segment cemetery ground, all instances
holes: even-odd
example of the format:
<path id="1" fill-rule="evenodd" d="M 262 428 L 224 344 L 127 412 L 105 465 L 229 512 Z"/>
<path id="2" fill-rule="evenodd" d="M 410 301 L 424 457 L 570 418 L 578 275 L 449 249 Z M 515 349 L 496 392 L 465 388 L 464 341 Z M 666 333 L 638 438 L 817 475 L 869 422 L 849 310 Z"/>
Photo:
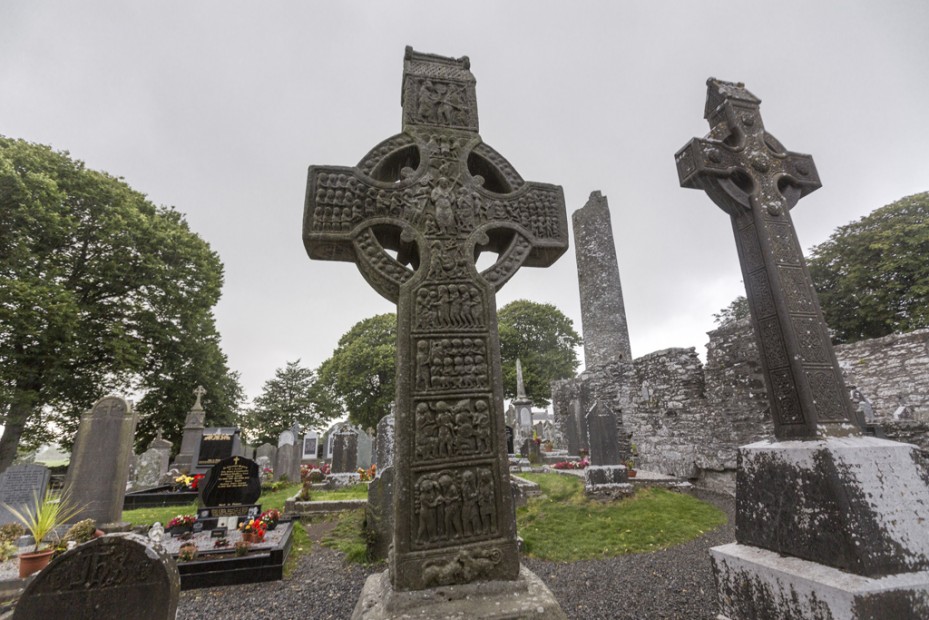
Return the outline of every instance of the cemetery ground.
<path id="1" fill-rule="evenodd" d="M 569 618 L 602 619 L 682 618 L 691 619 L 714 619 L 718 610 L 707 548 L 734 540 L 733 498 L 704 492 L 683 493 L 656 488 L 641 488 L 633 498 L 608 502 L 585 500 L 581 479 L 557 474 L 520 474 L 540 484 L 542 496 L 530 498 L 527 506 L 517 508 L 518 531 L 525 541 L 522 561 L 548 584 Z M 220 617 L 341 619 L 350 617 L 367 575 L 384 570 L 384 562 L 367 563 L 362 509 L 303 519 L 282 581 L 183 591 L 177 616 L 181 620 L 195 620 Z"/>

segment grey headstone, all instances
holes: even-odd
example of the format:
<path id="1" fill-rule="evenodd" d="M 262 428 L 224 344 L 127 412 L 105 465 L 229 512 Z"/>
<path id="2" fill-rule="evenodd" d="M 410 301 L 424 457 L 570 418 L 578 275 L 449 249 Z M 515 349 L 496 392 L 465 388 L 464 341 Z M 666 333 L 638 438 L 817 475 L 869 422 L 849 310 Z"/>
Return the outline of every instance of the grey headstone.
<path id="1" fill-rule="evenodd" d="M 20 523 L 20 520 L 12 515 L 6 507 L 10 506 L 20 512 L 27 508 L 32 509 L 36 504 L 36 499 L 40 501 L 44 498 L 49 481 L 50 473 L 48 468 L 42 465 L 24 464 L 22 465 L 13 465 L 0 475 L 0 525 L 8 523 Z"/>
<path id="2" fill-rule="evenodd" d="M 377 446 L 376 463 L 379 476 L 381 471 L 393 464 L 393 458 L 395 442 L 395 416 L 393 413 L 383 417 L 379 422 L 377 429 Z"/>
<path id="3" fill-rule="evenodd" d="M 590 440 L 590 461 L 592 465 L 619 465 L 621 460 L 615 416 L 611 409 L 602 402 L 597 401 L 588 413 L 587 418 Z"/>
<path id="4" fill-rule="evenodd" d="M 124 619 L 143 620 L 175 620 L 180 588 L 180 576 L 175 562 L 162 547 L 137 534 L 121 534 L 102 537 L 81 545 L 55 559 L 28 584 L 15 606 L 13 620 L 33 620 L 38 618 L 78 620 Z"/>
<path id="5" fill-rule="evenodd" d="M 199 452 L 201 438 L 205 425 L 205 412 L 201 403 L 201 398 L 206 392 L 202 385 L 193 391 L 196 397 L 195 403 L 187 415 L 183 431 L 181 446 L 173 464 L 173 467 L 182 471 L 192 472 L 196 467 L 196 463 Z"/>
<path id="6" fill-rule="evenodd" d="M 65 483 L 73 503 L 82 509 L 70 522 L 91 518 L 99 524 L 116 522 L 120 520 L 129 471 L 129 464 L 137 421 L 137 417 L 126 400 L 115 396 L 108 396 L 99 400 L 90 411 L 82 416 L 75 441 Z"/>
<path id="7" fill-rule="evenodd" d="M 619 360 L 632 361 L 624 303 L 609 209 L 606 197 L 598 191 L 593 191 L 584 207 L 576 211 L 572 215 L 583 327 L 585 362 L 588 368 Z"/>
<path id="8" fill-rule="evenodd" d="M 366 431 L 358 430 L 357 439 L 357 451 L 356 466 L 367 469 L 373 462 L 374 453 L 373 452 L 373 438 Z"/>
<path id="9" fill-rule="evenodd" d="M 277 454 L 277 447 L 269 443 L 265 443 L 256 448 L 256 461 L 259 461 L 263 458 L 267 459 L 273 469 Z"/>
<path id="10" fill-rule="evenodd" d="M 143 489 L 158 485 L 163 475 L 167 472 L 169 461 L 168 453 L 163 450 L 151 448 L 139 456 L 136 468 L 136 486 Z"/>
<path id="11" fill-rule="evenodd" d="M 331 467 L 331 473 L 348 473 L 355 472 L 358 466 L 358 432 L 347 426 L 334 435 L 333 456 Z"/>
<path id="12" fill-rule="evenodd" d="M 275 479 L 279 480 L 286 477 L 289 481 L 296 481 L 300 478 L 292 479 L 292 472 L 294 464 L 295 453 L 294 448 L 296 444 L 296 436 L 293 431 L 288 429 L 281 432 L 279 436 L 274 472 Z"/>
<path id="13" fill-rule="evenodd" d="M 301 435 L 301 427 L 296 423 L 291 427 L 291 431 L 294 437 L 294 442 L 291 446 L 292 455 L 290 463 L 289 478 L 292 481 L 299 482 L 301 478 L 302 443 L 299 439 Z"/>
<path id="14" fill-rule="evenodd" d="M 394 469 L 396 484 L 393 547 L 388 574 L 396 590 L 412 590 L 484 580 L 513 581 L 520 571 L 507 457 L 504 442 L 503 396 L 494 300 L 496 292 L 523 265 L 548 267 L 567 250 L 567 224 L 561 187 L 524 181 L 507 161 L 479 138 L 475 79 L 467 58 L 455 59 L 418 53 L 408 47 L 403 67 L 403 132 L 371 151 L 356 168 L 311 166 L 307 183 L 303 242 L 311 259 L 353 261 L 377 292 L 398 305 L 397 370 L 397 437 Z M 481 231 L 505 228 L 516 233 L 511 246 L 491 234 L 490 249 L 501 252 L 501 261 L 479 274 L 473 267 L 475 241 Z M 383 243 L 398 254 L 385 253 Z"/>

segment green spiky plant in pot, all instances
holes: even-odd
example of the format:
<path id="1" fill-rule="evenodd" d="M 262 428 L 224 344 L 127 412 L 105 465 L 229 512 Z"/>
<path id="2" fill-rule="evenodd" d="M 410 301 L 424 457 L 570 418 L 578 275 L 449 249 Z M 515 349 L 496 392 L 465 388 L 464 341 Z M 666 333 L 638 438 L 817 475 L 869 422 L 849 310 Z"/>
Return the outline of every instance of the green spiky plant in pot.
<path id="1" fill-rule="evenodd" d="M 6 506 L 10 513 L 19 520 L 34 539 L 35 545 L 32 552 L 20 554 L 20 577 L 26 577 L 42 569 L 47 565 L 55 551 L 54 545 L 42 548 L 43 541 L 49 534 L 54 533 L 57 526 L 66 523 L 80 512 L 81 508 L 72 503 L 67 492 L 58 493 L 48 490 L 41 499 L 38 492 L 34 493 L 34 504 L 25 507 L 21 510 L 10 506 Z"/>

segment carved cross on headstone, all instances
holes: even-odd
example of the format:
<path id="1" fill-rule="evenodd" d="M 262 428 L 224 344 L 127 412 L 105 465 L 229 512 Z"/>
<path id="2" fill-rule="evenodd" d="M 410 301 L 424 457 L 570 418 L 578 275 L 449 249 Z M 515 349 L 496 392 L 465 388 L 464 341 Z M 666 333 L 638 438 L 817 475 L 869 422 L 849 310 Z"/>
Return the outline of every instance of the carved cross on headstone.
<path id="1" fill-rule="evenodd" d="M 776 436 L 780 439 L 805 438 L 859 433 L 861 424 L 850 405 L 819 303 L 789 213 L 798 200 L 821 186 L 812 156 L 787 151 L 762 125 L 759 100 L 742 85 L 709 78 L 705 116 L 712 129 L 705 139 L 693 139 L 675 155 L 682 187 L 703 189 L 731 218 L 754 329 L 757 336 Z"/>
<path id="2" fill-rule="evenodd" d="M 397 398 L 395 462 L 396 488 L 393 552 L 389 563 L 393 588 L 405 590 L 491 579 L 516 579 L 519 569 L 504 432 L 503 395 L 494 293 L 523 265 L 542 267 L 552 264 L 568 247 L 563 191 L 558 186 L 525 182 L 502 156 L 482 142 L 478 129 L 475 82 L 466 57 L 457 60 L 406 49 L 403 79 L 403 132 L 377 145 L 355 168 L 310 166 L 304 216 L 304 243 L 311 259 L 354 261 L 367 281 L 383 296 L 398 304 Z M 475 262 L 482 250 L 500 253 L 496 263 L 479 273 Z"/>

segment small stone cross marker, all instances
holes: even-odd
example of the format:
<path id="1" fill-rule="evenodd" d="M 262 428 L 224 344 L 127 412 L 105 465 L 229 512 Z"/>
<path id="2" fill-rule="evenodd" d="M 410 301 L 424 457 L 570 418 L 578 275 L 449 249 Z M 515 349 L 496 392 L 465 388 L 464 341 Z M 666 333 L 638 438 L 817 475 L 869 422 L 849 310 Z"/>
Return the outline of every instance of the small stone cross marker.
<path id="1" fill-rule="evenodd" d="M 395 590 L 410 590 L 490 579 L 516 579 L 519 569 L 506 451 L 495 293 L 523 265 L 545 268 L 568 248 L 564 196 L 559 186 L 525 182 L 502 156 L 482 142 L 479 134 L 475 84 L 467 56 L 458 60 L 406 49 L 402 92 L 403 132 L 375 146 L 355 168 L 310 166 L 304 216 L 304 243 L 311 259 L 354 261 L 370 286 L 398 305 L 396 449 L 396 509 L 390 575 Z M 496 263 L 479 273 L 474 261 L 483 250 L 499 253 Z"/>
<path id="2" fill-rule="evenodd" d="M 781 440 L 860 433 L 861 423 L 852 410 L 816 295 L 789 213 L 800 198 L 822 186 L 811 156 L 788 151 L 763 127 L 759 99 L 741 85 L 709 78 L 705 116 L 712 130 L 704 139 L 694 138 L 675 155 L 682 187 L 703 189 L 718 206 L 730 215 L 754 328 L 757 336 L 776 436 Z"/>
<path id="3" fill-rule="evenodd" d="M 196 397 L 196 401 L 193 407 L 195 409 L 202 409 L 202 405 L 201 400 L 202 396 L 206 394 L 206 390 L 202 385 L 198 385 L 198 386 L 193 392 Z"/>

